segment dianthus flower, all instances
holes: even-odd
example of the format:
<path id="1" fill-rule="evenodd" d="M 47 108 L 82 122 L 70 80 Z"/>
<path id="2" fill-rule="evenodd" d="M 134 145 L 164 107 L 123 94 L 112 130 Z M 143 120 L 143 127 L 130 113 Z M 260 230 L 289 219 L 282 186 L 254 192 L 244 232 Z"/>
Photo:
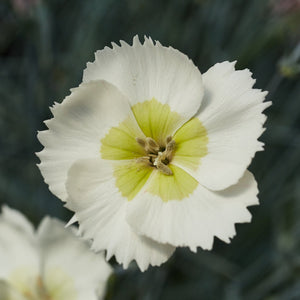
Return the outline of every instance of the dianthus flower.
<path id="1" fill-rule="evenodd" d="M 115 44 L 95 53 L 95 62 L 88 64 L 83 77 L 83 83 L 77 88 L 60 104 L 56 103 L 52 109 L 53 118 L 45 122 L 49 129 L 39 133 L 38 138 L 45 148 L 38 154 L 41 160 L 39 167 L 51 191 L 58 197 L 75 213 L 73 221 L 77 220 L 84 237 L 93 241 L 93 250 L 106 250 L 108 259 L 113 255 L 125 267 L 134 259 L 143 271 L 150 265 L 159 265 L 168 259 L 176 247 L 189 247 L 193 252 L 199 246 L 205 249 L 212 249 L 214 236 L 228 243 L 235 234 L 235 223 L 249 222 L 251 218 L 247 206 L 258 204 L 256 180 L 247 169 L 256 151 L 263 150 L 263 144 L 257 140 L 263 131 L 263 124 L 266 118 L 262 112 L 270 103 L 262 103 L 267 93 L 252 88 L 255 82 L 248 70 L 235 71 L 235 63 L 226 61 L 215 65 L 202 75 L 189 58 L 177 50 L 146 38 L 143 44 L 135 36 L 132 46 L 122 41 L 120 46 Z"/>
<path id="2" fill-rule="evenodd" d="M 23 215 L 16 211 L 7 207 L 3 207 L 0 218 L 0 300 L 96 300 L 103 299 L 105 291 L 106 281 L 112 271 L 102 255 L 97 255 L 91 251 L 86 242 L 76 236 L 76 232 L 75 228 L 70 228 L 66 229 L 61 221 L 49 217 L 45 217 L 36 232 L 32 225 Z"/>

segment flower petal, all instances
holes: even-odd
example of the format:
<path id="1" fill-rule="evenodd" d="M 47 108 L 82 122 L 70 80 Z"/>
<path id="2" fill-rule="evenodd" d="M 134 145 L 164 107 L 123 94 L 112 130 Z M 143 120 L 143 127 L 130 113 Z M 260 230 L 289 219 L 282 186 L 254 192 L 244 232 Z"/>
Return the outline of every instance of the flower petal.
<path id="1" fill-rule="evenodd" d="M 199 120 L 199 119 L 194 117 L 187 122 L 180 128 L 177 131 L 173 137 L 176 144 L 175 153 L 174 158 L 173 156 L 172 164 L 183 166 L 188 170 L 192 170 L 196 171 L 201 163 L 201 159 L 207 155 L 207 150 L 208 138 L 206 130 Z"/>
<path id="2" fill-rule="evenodd" d="M 181 115 L 173 111 L 171 111 L 169 105 L 161 103 L 154 98 L 153 99 L 139 103 L 135 104 L 132 108 L 133 113 L 140 128 L 144 132 L 145 136 L 153 138 L 159 145 L 165 144 L 166 138 L 173 135 L 181 125 L 184 120 Z"/>
<path id="3" fill-rule="evenodd" d="M 126 211 L 129 201 L 121 195 L 116 186 L 116 180 L 114 177 L 114 169 L 109 161 L 98 159 L 77 161 L 70 170 L 67 183 L 67 189 L 70 196 L 67 202 L 67 207 L 74 211 L 80 225 L 80 229 L 83 234 L 84 238 L 93 240 L 92 248 L 97 251 L 102 250 L 107 250 L 107 259 L 114 255 L 117 261 L 127 267 L 132 260 L 136 260 L 139 267 L 143 272 L 150 265 L 156 266 L 162 264 L 172 255 L 174 248 L 169 245 L 160 244 L 155 242 L 150 239 L 135 234 L 125 220 Z"/>
<path id="4" fill-rule="evenodd" d="M 89 245 L 77 236 L 75 228 L 65 228 L 65 224 L 58 220 L 47 217 L 43 219 L 38 230 L 38 236 L 41 246 L 43 278 L 44 284 L 50 295 L 55 293 L 55 300 L 62 299 L 76 299 L 80 300 L 93 299 L 97 300 L 98 289 L 100 288 L 101 292 L 101 297 L 103 297 L 105 292 L 106 282 L 112 271 L 111 267 L 107 263 L 104 259 L 103 255 L 94 253 L 89 249 Z"/>
<path id="5" fill-rule="evenodd" d="M 269 106 L 270 102 L 262 103 L 267 93 L 257 89 L 251 89 L 256 80 L 251 78 L 251 74 L 249 70 L 234 71 L 234 63 L 224 62 L 215 65 L 206 72 L 203 76 L 203 80 L 205 91 L 205 95 L 201 106 L 197 116 L 207 131 L 208 140 L 207 149 L 207 154 L 201 158 L 201 164 L 193 167 L 189 164 L 185 164 L 178 160 L 174 157 L 173 163 L 181 167 L 188 172 L 194 177 L 203 185 L 212 190 L 222 190 L 238 182 L 253 158 L 255 152 L 263 149 L 263 144 L 257 140 L 264 130 L 263 125 L 267 117 L 262 112 L 265 108 Z"/>
<path id="6" fill-rule="evenodd" d="M 150 179 L 145 186 L 141 193 L 143 193 L 143 190 L 149 191 L 151 194 L 156 195 L 163 201 L 184 200 L 188 195 L 192 194 L 197 187 L 198 183 L 195 179 L 186 172 L 179 167 L 169 164 L 168 166 L 172 172 L 172 175 L 166 175 L 162 173 L 162 172 L 158 170 L 154 170 Z"/>
<path id="7" fill-rule="evenodd" d="M 253 176 L 250 172 L 246 171 L 241 180 L 235 185 L 221 192 L 213 192 L 200 185 L 198 185 L 195 191 L 189 196 L 182 200 L 164 201 L 159 197 L 147 192 L 147 188 L 129 203 L 127 213 L 127 221 L 137 233 L 148 237 L 161 243 L 166 243 L 176 246 L 188 246 L 193 252 L 199 246 L 205 249 L 212 249 L 214 235 L 228 244 L 235 233 L 234 223 L 250 222 L 251 216 L 246 207 L 250 205 L 259 204 L 256 196 L 258 192 L 256 182 Z"/>
<path id="8" fill-rule="evenodd" d="M 2 206 L 2 213 L 0 217 L 0 279 L 5 279 L 13 285 L 16 285 L 16 279 L 24 281 L 33 276 L 39 273 L 39 266 L 37 244 L 34 236 L 33 227 L 25 217 L 15 210 L 11 209 L 6 206 Z M 23 276 L 23 272 L 27 276 Z"/>
<path id="9" fill-rule="evenodd" d="M 133 149 L 126 149 L 126 145 L 132 140 L 136 146 L 136 151 L 141 151 L 140 147 L 135 141 L 135 136 L 143 136 L 135 120 L 127 99 L 112 85 L 104 81 L 97 81 L 86 83 L 73 90 L 70 96 L 66 97 L 62 104 L 56 104 L 52 110 L 54 117 L 46 122 L 49 129 L 38 133 L 38 138 L 45 148 L 37 154 L 42 162 L 38 165 L 42 174 L 52 193 L 65 202 L 67 196 L 65 185 L 68 170 L 77 159 L 99 157 L 101 144 L 100 141 L 111 128 L 119 125 L 120 122 L 124 122 L 122 129 L 127 132 L 121 136 L 116 136 L 111 145 L 107 145 L 106 153 L 110 152 L 113 147 L 117 155 L 131 155 Z M 124 150 L 118 148 L 119 144 L 114 144 L 115 140 L 124 144 Z M 125 140 L 121 138 L 125 136 Z"/>
<path id="10" fill-rule="evenodd" d="M 34 239 L 35 235 L 35 232 L 34 227 L 28 220 L 25 216 L 18 211 L 9 207 L 3 204 L 2 209 L 2 215 L 0 216 L 0 220 L 8 224 L 12 227 L 18 228 L 20 230 L 30 239 Z"/>
<path id="11" fill-rule="evenodd" d="M 172 111 L 180 113 L 182 117 L 180 126 L 194 115 L 200 106 L 203 95 L 203 89 L 201 75 L 198 69 L 187 56 L 171 47 L 164 47 L 159 42 L 153 43 L 151 39 L 146 38 L 142 45 L 136 35 L 133 40 L 133 45 L 131 46 L 121 40 L 121 46 L 113 44 L 113 49 L 106 47 L 102 50 L 95 53 L 95 61 L 92 63 L 88 63 L 83 76 L 83 82 L 87 82 L 94 80 L 103 79 L 115 85 L 128 97 L 132 106 L 140 102 L 153 99 L 154 98 L 163 104 L 168 104 Z"/>
<path id="12" fill-rule="evenodd" d="M 2 280 L 0 280 L 0 299 L 3 300 L 28 300 L 23 296 L 16 290 L 7 282 Z"/>

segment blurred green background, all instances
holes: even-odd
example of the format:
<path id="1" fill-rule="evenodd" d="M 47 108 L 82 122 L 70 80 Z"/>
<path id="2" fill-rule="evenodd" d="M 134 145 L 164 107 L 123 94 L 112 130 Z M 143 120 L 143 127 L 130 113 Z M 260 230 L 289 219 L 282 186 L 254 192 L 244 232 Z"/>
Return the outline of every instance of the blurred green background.
<path id="1" fill-rule="evenodd" d="M 37 130 L 46 129 L 42 121 L 51 117 L 48 107 L 55 101 L 60 102 L 69 93 L 69 89 L 80 84 L 85 63 L 93 60 L 93 53 L 114 41 L 123 40 L 130 42 L 135 34 L 148 35 L 166 45 L 171 45 L 188 55 L 203 73 L 215 63 L 226 60 L 237 60 L 238 69 L 249 68 L 257 79 L 256 87 L 269 91 L 268 100 L 273 100 L 273 106 L 267 109 L 268 120 L 266 124 L 267 129 L 261 139 L 266 144 L 265 151 L 257 154 L 250 168 L 254 173 L 259 184 L 261 206 L 249 208 L 253 215 L 252 224 L 237 224 L 237 235 L 229 246 L 217 240 L 212 252 L 199 250 L 196 255 L 185 249 L 179 249 L 168 262 L 159 268 L 152 268 L 141 274 L 134 264 L 126 272 L 116 265 L 116 274 L 109 282 L 107 299 L 171 300 L 184 299 L 226 299 L 230 300 L 243 299 L 249 300 L 258 299 L 274 300 L 281 299 L 300 299 L 300 137 L 299 133 L 300 101 L 300 0 L 251 1 L 235 0 L 152 0 L 125 0 L 121 1 L 103 0 L 47 0 L 1 0 L 0 6 L 0 201 L 20 210 L 36 225 L 46 213 L 67 221 L 70 215 L 59 200 L 49 192 L 36 165 L 38 160 L 34 153 L 42 149 L 36 138 Z"/>

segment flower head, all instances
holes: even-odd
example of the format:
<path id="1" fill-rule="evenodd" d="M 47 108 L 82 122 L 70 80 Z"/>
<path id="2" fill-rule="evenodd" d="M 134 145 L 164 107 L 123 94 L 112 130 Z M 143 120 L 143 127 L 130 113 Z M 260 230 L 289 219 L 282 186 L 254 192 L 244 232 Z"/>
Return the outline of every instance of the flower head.
<path id="1" fill-rule="evenodd" d="M 90 251 L 89 246 L 82 240 L 77 237 L 74 228 L 65 229 L 63 223 L 56 219 L 45 217 L 36 232 L 35 232 L 32 226 L 23 215 L 18 212 L 7 207 L 3 207 L 0 219 L 0 299 L 7 300 L 64 300 L 68 299 L 77 300 L 98 299 L 103 297 L 105 289 L 106 281 L 111 273 L 111 268 L 105 261 L 101 255 L 97 255 Z"/>
<path id="2" fill-rule="evenodd" d="M 41 160 L 39 167 L 51 191 L 63 201 L 75 214 L 73 220 L 78 220 L 83 236 L 93 240 L 93 248 L 97 250 L 107 250 L 107 257 L 116 256 L 117 261 L 127 266 L 131 260 L 136 260 L 142 271 L 150 265 L 159 265 L 170 257 L 175 247 L 188 246 L 193 252 L 199 246 L 205 249 L 212 249 L 214 235 L 227 243 L 235 234 L 234 223 L 249 222 L 251 218 L 246 206 L 258 204 L 256 183 L 251 173 L 246 170 L 256 151 L 262 150 L 262 143 L 256 140 L 263 131 L 265 116 L 262 112 L 270 103 L 263 103 L 266 93 L 253 88 L 254 81 L 249 70 L 236 71 L 232 62 L 218 63 L 202 75 L 190 59 L 179 51 L 146 38 L 143 44 L 135 36 L 132 47 L 121 40 L 121 46 L 115 45 L 95 53 L 95 62 L 88 64 L 83 77 L 83 83 L 77 88 L 60 104 L 55 104 L 52 110 L 54 118 L 45 122 L 49 129 L 38 134 L 38 138 L 45 148 L 38 154 Z"/>

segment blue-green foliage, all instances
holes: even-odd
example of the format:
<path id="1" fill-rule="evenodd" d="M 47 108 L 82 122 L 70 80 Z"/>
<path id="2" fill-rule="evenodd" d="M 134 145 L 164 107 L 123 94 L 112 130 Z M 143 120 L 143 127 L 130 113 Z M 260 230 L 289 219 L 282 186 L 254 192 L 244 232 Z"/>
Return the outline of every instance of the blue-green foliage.
<path id="1" fill-rule="evenodd" d="M 199 250 L 197 255 L 185 249 L 178 250 L 169 262 L 159 268 L 153 268 L 141 274 L 133 264 L 127 272 L 116 266 L 117 274 L 110 280 L 107 299 L 171 300 L 192 299 L 216 300 L 300 299 L 300 176 L 299 172 L 300 154 L 299 116 L 300 108 L 299 59 L 300 14 L 296 4 L 290 9 L 283 4 L 297 2 L 289 0 L 252 1 L 234 0 L 166 0 L 162 1 L 134 0 L 115 1 L 111 0 L 24 1 L 25 8 L 21 9 L 18 1 L 1 0 L 0 6 L 0 201 L 20 210 L 36 223 L 47 213 L 67 220 L 71 215 L 48 190 L 36 166 L 38 160 L 34 153 L 42 149 L 36 138 L 36 131 L 46 129 L 42 121 L 51 117 L 48 107 L 55 101 L 59 102 L 69 93 L 69 89 L 78 85 L 87 61 L 93 60 L 94 51 L 121 39 L 130 42 L 135 34 L 148 35 L 166 45 L 171 45 L 190 56 L 202 72 L 217 62 L 225 60 L 238 60 L 237 68 L 250 68 L 257 80 L 256 87 L 270 91 L 268 99 L 273 101 L 273 106 L 267 110 L 268 120 L 266 124 L 267 130 L 261 139 L 266 143 L 265 151 L 256 155 L 251 167 L 259 183 L 261 205 L 250 209 L 253 214 L 253 223 L 237 226 L 237 236 L 229 246 L 216 240 L 214 250 L 210 252 Z"/>

